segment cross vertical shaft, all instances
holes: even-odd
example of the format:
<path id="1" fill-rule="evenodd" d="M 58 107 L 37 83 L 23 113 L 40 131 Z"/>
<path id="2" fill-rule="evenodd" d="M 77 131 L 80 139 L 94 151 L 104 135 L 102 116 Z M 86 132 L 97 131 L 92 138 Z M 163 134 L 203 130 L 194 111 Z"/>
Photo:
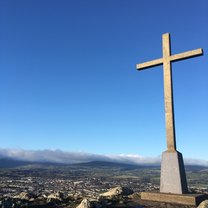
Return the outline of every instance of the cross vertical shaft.
<path id="1" fill-rule="evenodd" d="M 164 79 L 164 93 L 165 107 L 166 127 L 167 151 L 176 151 L 176 147 L 175 130 L 174 114 L 173 95 L 172 75 L 172 70 L 170 58 L 171 57 L 170 38 L 169 34 L 168 33 L 163 35 L 163 65 L 164 71 L 163 69 Z"/>
<path id="2" fill-rule="evenodd" d="M 171 34 L 167 33 L 165 35 L 164 33 L 162 37 L 163 57 L 161 58 L 139 64 L 136 66 L 138 70 L 141 70 L 155 66 L 162 65 L 163 65 L 164 83 L 164 94 L 165 106 L 166 128 L 166 129 L 167 151 L 171 152 L 175 152 L 176 150 L 175 126 L 174 115 L 173 95 L 172 74 L 172 70 L 171 63 L 177 61 L 184 59 L 187 59 L 193 57 L 199 56 L 203 54 L 203 50 L 201 48 L 194 50 L 189 51 L 173 55 L 171 55 L 170 35 Z"/>

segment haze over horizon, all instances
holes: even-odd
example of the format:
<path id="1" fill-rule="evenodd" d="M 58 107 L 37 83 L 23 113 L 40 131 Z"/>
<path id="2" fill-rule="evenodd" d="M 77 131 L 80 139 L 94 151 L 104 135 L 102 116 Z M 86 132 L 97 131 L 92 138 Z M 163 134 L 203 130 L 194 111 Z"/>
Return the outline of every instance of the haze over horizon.
<path id="1" fill-rule="evenodd" d="M 172 55 L 198 48 L 203 48 L 203 56 L 173 63 L 173 77 L 177 149 L 182 152 L 186 161 L 207 164 L 208 160 L 207 148 L 208 144 L 208 80 L 208 63 L 207 59 L 208 43 L 207 39 L 208 35 L 208 0 L 189 0 L 168 2 L 164 0 L 153 1 L 139 0 L 112 0 L 101 1 L 93 0 L 73 0 L 69 1 L 47 0 L 18 0 L 2 0 L 0 4 L 0 95 L 0 155 L 25 158 L 29 156 L 36 158 L 45 157 L 49 159 L 67 160 L 71 157 L 78 160 L 82 154 L 89 159 L 93 155 L 97 158 L 112 158 L 116 160 L 135 162 L 158 162 L 162 152 L 166 150 L 166 140 L 163 89 L 163 76 L 162 65 L 139 72 L 134 65 L 162 57 L 162 33 L 171 33 Z"/>

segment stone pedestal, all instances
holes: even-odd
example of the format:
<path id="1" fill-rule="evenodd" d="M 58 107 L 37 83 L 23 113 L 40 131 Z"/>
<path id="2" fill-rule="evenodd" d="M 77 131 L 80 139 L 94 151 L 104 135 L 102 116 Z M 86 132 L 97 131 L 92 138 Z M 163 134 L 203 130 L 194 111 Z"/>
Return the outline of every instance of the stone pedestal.
<path id="1" fill-rule="evenodd" d="M 200 194 L 172 194 L 166 193 L 148 192 L 142 192 L 141 195 L 141 199 L 144 200 L 150 201 L 161 202 L 177 204 L 194 206 L 198 206 L 201 202 L 207 199 L 208 199 L 208 195 Z"/>
<path id="2" fill-rule="evenodd" d="M 196 206 L 200 204 L 203 200 L 208 199 L 208 195 L 200 194 L 192 194 L 188 193 L 188 191 L 185 171 L 182 154 L 180 152 L 174 151 L 165 151 L 162 155 L 161 171 L 160 192 L 142 192 L 141 195 L 141 199 L 144 200 L 154 201 L 159 202 L 174 203 L 184 205 L 189 205 Z"/>
<path id="3" fill-rule="evenodd" d="M 179 194 L 183 194 L 188 193 L 187 183 L 184 165 L 183 161 L 183 157 L 181 153 L 177 151 L 164 151 L 162 155 L 161 171 L 160 186 L 160 192 L 163 193 Z"/>

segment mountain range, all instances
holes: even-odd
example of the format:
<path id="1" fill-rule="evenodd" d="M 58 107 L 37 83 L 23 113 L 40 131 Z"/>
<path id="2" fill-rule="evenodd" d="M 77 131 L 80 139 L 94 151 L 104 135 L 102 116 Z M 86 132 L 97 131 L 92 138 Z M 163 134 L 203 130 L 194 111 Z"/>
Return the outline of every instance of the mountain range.
<path id="1" fill-rule="evenodd" d="M 0 168 L 8 168 L 27 167 L 35 167 L 44 168 L 54 166 L 54 167 L 59 166 L 70 166 L 74 168 L 79 167 L 79 168 L 83 167 L 94 168 L 113 168 L 132 169 L 147 168 L 151 168 L 155 167 L 156 168 L 160 168 L 160 166 L 158 165 L 148 165 L 150 164 L 135 165 L 123 163 L 114 162 L 98 161 L 93 161 L 84 163 L 70 164 L 59 163 L 45 162 L 34 162 L 19 160 L 17 160 L 9 158 L 0 158 Z M 207 170 L 207 168 L 206 166 L 194 165 L 186 165 L 186 170 L 191 170 L 200 171 Z"/>

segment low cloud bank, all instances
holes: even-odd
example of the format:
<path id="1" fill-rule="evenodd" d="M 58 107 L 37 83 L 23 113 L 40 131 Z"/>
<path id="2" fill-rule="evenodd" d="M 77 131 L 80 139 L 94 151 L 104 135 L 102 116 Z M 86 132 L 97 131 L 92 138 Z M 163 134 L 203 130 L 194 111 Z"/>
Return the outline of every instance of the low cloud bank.
<path id="1" fill-rule="evenodd" d="M 116 162 L 130 164 L 153 165 L 159 165 L 161 161 L 161 156 L 155 157 L 143 157 L 139 155 L 123 154 L 94 154 L 82 152 L 70 152 L 59 150 L 32 150 L 12 149 L 0 149 L 0 158 L 9 158 L 19 160 L 37 162 L 50 162 L 70 164 L 79 163 L 89 162 L 93 161 L 97 161 Z M 185 159 L 184 158 L 185 164 L 192 165 L 199 165 L 208 166 L 208 161 L 195 159 L 186 158 Z"/>

